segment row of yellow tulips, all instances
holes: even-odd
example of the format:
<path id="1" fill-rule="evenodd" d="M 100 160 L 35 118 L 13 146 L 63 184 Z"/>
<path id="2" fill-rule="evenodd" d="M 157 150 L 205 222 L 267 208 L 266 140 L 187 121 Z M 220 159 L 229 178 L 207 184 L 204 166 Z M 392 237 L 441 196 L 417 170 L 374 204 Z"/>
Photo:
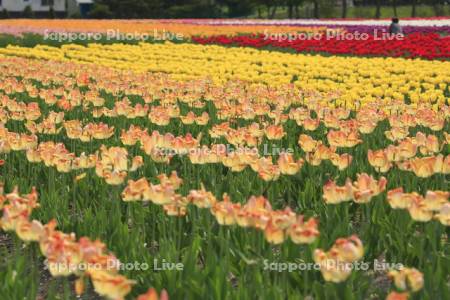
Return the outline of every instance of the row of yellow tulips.
<path id="1" fill-rule="evenodd" d="M 209 45 L 177 44 L 167 42 L 163 44 L 142 43 L 138 45 L 128 45 L 118 44 L 110 45 L 90 44 L 86 47 L 78 45 L 65 45 L 60 48 L 45 46 L 37 46 L 33 49 L 10 46 L 0 50 L 0 55 L 96 64 L 124 70 L 132 70 L 138 72 L 160 72 L 170 74 L 172 78 L 182 80 L 198 78 L 210 78 L 217 83 L 223 83 L 235 79 L 277 86 L 292 83 L 302 89 L 323 92 L 336 92 L 339 96 L 335 104 L 352 108 L 383 98 L 387 101 L 399 100 L 403 101 L 407 99 L 413 103 L 428 102 L 440 105 L 447 103 L 445 94 L 450 80 L 450 62 L 411 60 L 395 58 L 324 57 L 300 54 L 280 53 L 244 48 L 230 48 Z"/>

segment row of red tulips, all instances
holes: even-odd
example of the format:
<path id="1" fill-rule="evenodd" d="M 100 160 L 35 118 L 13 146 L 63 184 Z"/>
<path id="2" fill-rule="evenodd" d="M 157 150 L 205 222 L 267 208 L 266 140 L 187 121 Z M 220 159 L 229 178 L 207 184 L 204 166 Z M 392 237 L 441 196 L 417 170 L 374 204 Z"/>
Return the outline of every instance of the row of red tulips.
<path id="1" fill-rule="evenodd" d="M 292 49 L 298 52 L 340 54 L 345 54 L 361 56 L 380 56 L 435 59 L 446 60 L 450 58 L 450 36 L 441 36 L 435 33 L 422 34 L 418 33 L 402 36 L 391 36 L 385 33 L 380 33 L 360 35 L 348 34 L 333 36 L 322 34 L 324 35 L 307 36 L 299 34 L 291 37 L 283 36 L 252 35 L 228 37 L 224 36 L 198 37 L 193 37 L 192 40 L 197 43 L 204 44 L 213 44 L 256 47 L 257 48 L 271 48 Z"/>

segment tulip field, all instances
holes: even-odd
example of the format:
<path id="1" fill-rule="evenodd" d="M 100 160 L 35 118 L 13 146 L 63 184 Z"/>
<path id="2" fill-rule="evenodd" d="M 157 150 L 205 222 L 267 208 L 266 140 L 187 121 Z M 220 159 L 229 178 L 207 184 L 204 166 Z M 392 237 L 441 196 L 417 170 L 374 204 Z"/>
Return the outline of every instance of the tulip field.
<path id="1" fill-rule="evenodd" d="M 389 20 L 122 20 L 0 20 L 0 53 L 0 299 L 136 299 L 140 300 L 177 299 L 390 299 L 450 299 L 450 18 L 404 20 L 404 38 L 380 40 L 371 32 L 389 26 Z M 132 34 L 150 34 L 150 40 L 108 41 L 108 31 L 112 29 Z M 368 40 L 344 40 L 324 34 L 352 34 L 356 32 L 368 33 Z M 285 40 L 301 33 L 321 36 L 310 40 Z M 60 40 L 54 42 L 45 37 L 49 32 Z M 178 40 L 158 40 L 157 36 L 174 37 Z"/>

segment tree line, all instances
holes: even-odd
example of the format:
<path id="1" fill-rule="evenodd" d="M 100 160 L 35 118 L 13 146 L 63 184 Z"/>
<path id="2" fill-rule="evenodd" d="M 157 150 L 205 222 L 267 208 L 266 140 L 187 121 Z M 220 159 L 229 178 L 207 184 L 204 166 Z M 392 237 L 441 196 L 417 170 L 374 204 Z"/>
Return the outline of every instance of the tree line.
<path id="1" fill-rule="evenodd" d="M 139 18 L 234 18 L 247 17 L 272 19 L 277 18 L 310 18 L 349 17 L 350 6 L 355 11 L 351 17 L 380 18 L 382 8 L 389 8 L 389 16 L 398 16 L 400 7 L 403 9 L 402 16 L 409 16 L 414 17 L 419 16 L 418 11 L 419 6 L 426 6 L 428 16 L 437 16 L 450 15 L 450 0 L 95 0 L 94 4 L 87 17 L 92 18 L 120 18 L 124 19 Z M 31 6 L 27 6 L 21 17 L 29 18 L 34 16 Z M 47 18 L 55 18 L 55 13 L 51 7 Z M 9 13 L 4 10 L 0 16 L 2 18 L 9 18 Z M 69 17 L 82 17 L 74 15 Z M 405 8 L 409 10 L 406 14 Z"/>
<path id="2" fill-rule="evenodd" d="M 295 18 L 348 17 L 348 12 L 351 2 L 357 7 L 373 7 L 373 15 L 364 17 L 371 17 L 380 18 L 382 5 L 392 7 L 392 16 L 398 16 L 398 6 L 409 6 L 412 17 L 417 16 L 417 8 L 419 4 L 429 6 L 432 14 L 437 16 L 446 14 L 444 7 L 448 10 L 450 0 L 352 0 L 308 0 L 97 0 L 90 16 L 102 18 L 220 18 L 229 17 L 233 18 L 251 16 L 261 18 L 275 18 L 277 14 L 283 12 L 285 18 Z"/>

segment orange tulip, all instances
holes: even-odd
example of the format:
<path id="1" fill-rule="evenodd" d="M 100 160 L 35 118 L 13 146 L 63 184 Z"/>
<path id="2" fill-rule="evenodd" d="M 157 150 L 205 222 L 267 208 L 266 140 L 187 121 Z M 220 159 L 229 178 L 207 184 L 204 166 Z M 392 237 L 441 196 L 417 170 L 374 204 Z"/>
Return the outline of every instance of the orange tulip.
<path id="1" fill-rule="evenodd" d="M 284 131 L 282 126 L 276 125 L 270 125 L 265 128 L 265 133 L 268 139 L 271 140 L 279 140 L 283 138 L 286 134 Z"/>
<path id="2" fill-rule="evenodd" d="M 269 222 L 264 231 L 265 237 L 268 242 L 274 244 L 280 244 L 284 242 L 286 238 L 285 231 L 281 229 Z"/>
<path id="3" fill-rule="evenodd" d="M 336 147 L 353 147 L 362 142 L 363 141 L 359 139 L 359 135 L 357 131 L 348 131 L 350 132 L 340 131 L 330 130 L 327 135 L 327 138 L 330 145 Z"/>
<path id="4" fill-rule="evenodd" d="M 303 128 L 304 126 L 305 130 L 312 131 L 316 130 L 319 126 L 320 124 L 320 120 L 318 119 L 314 119 L 308 118 L 303 121 Z"/>
<path id="5" fill-rule="evenodd" d="M 370 134 L 374 131 L 378 124 L 376 121 L 372 120 L 360 120 L 358 123 L 358 131 L 364 134 Z"/>
<path id="6" fill-rule="evenodd" d="M 420 147 L 420 152 L 424 155 L 431 155 L 440 151 L 440 146 L 439 141 L 437 137 L 433 135 L 428 135 L 427 137 L 424 133 L 418 132 L 415 138 L 416 142 Z"/>
<path id="7" fill-rule="evenodd" d="M 215 216 L 217 220 L 220 225 L 234 225 L 236 222 L 236 215 L 240 208 L 240 204 L 236 204 L 232 203 L 228 195 L 224 193 L 223 197 L 223 201 L 219 201 L 214 204 L 211 209 L 211 213 Z"/>
<path id="8" fill-rule="evenodd" d="M 386 172 L 392 167 L 392 165 L 389 160 L 387 154 L 384 150 L 379 150 L 373 151 L 369 149 L 368 152 L 368 160 L 369 164 L 373 167 L 379 172 L 385 173 Z"/>
<path id="9" fill-rule="evenodd" d="M 160 205 L 170 204 L 173 200 L 175 196 L 175 190 L 173 186 L 169 184 L 168 185 L 164 185 L 160 184 L 156 185 L 150 184 L 150 188 L 146 189 L 143 193 L 143 200 L 146 201 L 151 201 L 155 204 Z"/>
<path id="10" fill-rule="evenodd" d="M 341 171 L 345 169 L 351 164 L 353 157 L 350 155 L 346 153 L 340 155 L 336 153 L 333 153 L 330 159 L 333 165 L 337 167 Z"/>
<path id="11" fill-rule="evenodd" d="M 180 120 L 181 120 L 183 124 L 188 125 L 195 123 L 196 117 L 194 113 L 195 112 L 189 111 L 186 116 L 180 116 Z"/>
<path id="12" fill-rule="evenodd" d="M 424 209 L 430 211 L 439 211 L 442 207 L 445 203 L 446 204 L 450 195 L 450 192 L 438 191 L 430 191 L 430 190 L 426 193 L 423 204 L 424 205 Z"/>
<path id="13" fill-rule="evenodd" d="M 338 117 L 330 113 L 328 113 L 324 115 L 324 119 L 323 120 L 324 124 L 327 128 L 331 128 L 338 129 L 340 128 L 340 121 Z"/>
<path id="14" fill-rule="evenodd" d="M 131 166 L 129 170 L 131 172 L 133 172 L 140 168 L 140 167 L 144 165 L 143 159 L 142 156 L 135 156 L 132 160 Z"/>
<path id="15" fill-rule="evenodd" d="M 107 184 L 114 185 L 118 185 L 122 184 L 127 176 L 127 172 L 114 170 L 112 172 L 108 170 L 104 170 L 102 176 L 105 180 Z"/>
<path id="16" fill-rule="evenodd" d="M 426 210 L 424 199 L 421 197 L 414 197 L 408 209 L 411 217 L 413 220 L 422 222 L 426 222 L 431 220 L 434 214 L 430 211 Z"/>
<path id="17" fill-rule="evenodd" d="M 416 174 L 416 176 L 424 178 L 432 176 L 433 174 L 442 172 L 443 168 L 444 159 L 442 154 L 437 155 L 439 156 L 434 156 L 421 158 L 417 158 L 410 160 L 411 166 L 412 171 Z"/>
<path id="18" fill-rule="evenodd" d="M 26 219 L 20 219 L 17 225 L 16 226 L 16 232 L 20 239 L 24 241 L 39 241 L 39 240 L 44 232 L 44 228 L 42 224 L 38 221 L 34 220 L 30 222 Z"/>
<path id="19" fill-rule="evenodd" d="M 450 144 L 450 134 L 445 132 L 444 131 L 445 142 L 446 144 Z"/>
<path id="20" fill-rule="evenodd" d="M 337 283 L 345 281 L 351 274 L 351 266 L 344 262 L 339 261 L 335 254 L 331 253 L 327 253 L 320 249 L 315 249 L 313 258 L 316 264 L 320 265 L 320 270 L 325 281 L 333 282 Z"/>
<path id="21" fill-rule="evenodd" d="M 209 120 L 209 116 L 207 112 L 203 112 L 201 116 L 196 117 L 195 122 L 196 124 L 201 126 L 204 125 L 208 124 Z"/>
<path id="22" fill-rule="evenodd" d="M 162 290 L 159 296 L 157 292 L 154 288 L 150 288 L 146 293 L 138 296 L 137 300 L 169 300 L 169 298 L 168 293 L 164 290 Z"/>
<path id="23" fill-rule="evenodd" d="M 330 146 L 332 147 L 328 147 L 322 144 L 321 144 L 319 145 L 318 145 L 315 155 L 317 155 L 323 160 L 331 160 L 334 155 L 336 152 L 336 147 Z"/>
<path id="24" fill-rule="evenodd" d="M 347 262 L 353 262 L 358 260 L 362 258 L 364 253 L 363 245 L 360 239 L 355 235 L 353 235 L 347 238 L 340 238 L 336 240 L 333 246 L 330 251 L 337 253 L 340 260 Z"/>
<path id="25" fill-rule="evenodd" d="M 257 164 L 252 164 L 252 168 L 257 172 L 258 172 L 259 177 L 263 179 L 265 181 L 274 181 L 278 179 L 281 173 L 280 169 L 278 165 L 272 163 L 272 159 L 270 158 L 261 158 L 255 163 Z"/>
<path id="26" fill-rule="evenodd" d="M 405 139 L 408 135 L 409 133 L 408 128 L 402 127 L 394 127 L 390 130 L 389 131 L 385 131 L 385 135 L 389 140 L 393 141 L 397 141 Z"/>
<path id="27" fill-rule="evenodd" d="M 355 203 L 365 203 L 370 202 L 371 198 L 378 195 L 385 190 L 387 182 L 386 178 L 382 177 L 377 181 L 371 176 L 370 176 L 365 173 L 361 174 L 358 174 L 357 181 L 354 182 L 353 187 L 353 195 Z"/>
<path id="28" fill-rule="evenodd" d="M 0 220 L 0 224 L 1 228 L 5 231 L 14 231 L 17 229 L 18 225 L 28 220 L 29 215 L 30 211 L 29 207 L 25 204 L 16 203 L 15 205 L 11 204 L 5 205 L 3 208 L 3 215 Z"/>
<path id="29" fill-rule="evenodd" d="M 122 130 L 120 138 L 123 144 L 128 146 L 132 146 L 136 144 L 140 139 L 146 135 L 147 135 L 147 131 L 145 128 L 144 130 L 137 126 L 131 125 L 128 130 L 129 131 Z"/>
<path id="30" fill-rule="evenodd" d="M 392 278 L 396 287 L 401 290 L 405 290 L 410 289 L 411 291 L 416 292 L 423 288 L 424 282 L 423 274 L 414 268 L 403 268 L 399 270 L 393 270 L 388 273 L 389 277 Z"/>
<path id="31" fill-rule="evenodd" d="M 346 280 L 350 276 L 352 269 L 351 263 L 352 263 L 362 258 L 364 253 L 363 244 L 357 236 L 354 235 L 348 238 L 340 238 L 335 241 L 335 243 L 328 252 L 325 252 L 321 249 L 316 249 L 314 253 L 314 261 L 320 266 L 320 270 L 325 280 L 338 283 Z"/>
<path id="32" fill-rule="evenodd" d="M 73 170 L 84 169 L 94 168 L 96 166 L 98 158 L 96 154 L 92 154 L 88 156 L 83 152 L 79 157 L 75 157 L 72 161 L 72 168 Z"/>
<path id="33" fill-rule="evenodd" d="M 300 122 L 300 124 L 305 120 L 309 118 L 310 118 L 310 113 L 307 109 L 300 107 L 296 108 L 291 108 L 290 112 L 289 113 L 289 118 L 297 121 L 297 123 Z"/>
<path id="34" fill-rule="evenodd" d="M 441 224 L 445 225 L 446 226 L 450 226 L 450 205 L 448 202 L 441 207 L 439 211 L 434 217 L 441 222 Z"/>
<path id="35" fill-rule="evenodd" d="M 126 278 L 126 277 L 103 270 L 90 270 L 86 272 L 90 277 L 92 281 L 95 291 L 100 295 L 106 297 L 110 299 L 123 299 L 131 290 L 132 285 L 136 283 Z"/>
<path id="36" fill-rule="evenodd" d="M 310 218 L 306 223 L 303 216 L 298 216 L 297 221 L 290 226 L 288 230 L 288 234 L 293 242 L 297 244 L 309 244 L 313 243 L 320 234 L 318 228 L 318 221 L 314 218 Z"/>
<path id="37" fill-rule="evenodd" d="M 301 148 L 303 151 L 308 153 L 310 152 L 314 152 L 321 143 L 322 142 L 314 140 L 313 138 L 305 134 L 303 134 L 299 136 L 299 138 L 298 143 Z"/>
<path id="38" fill-rule="evenodd" d="M 287 230 L 296 220 L 296 215 L 288 208 L 284 209 L 286 210 L 278 211 L 274 211 L 270 212 L 270 219 L 264 231 L 266 239 L 269 243 L 278 244 L 284 242 L 287 237 Z"/>
<path id="39" fill-rule="evenodd" d="M 408 300 L 409 298 L 409 293 L 407 292 L 400 293 L 394 292 L 390 292 L 387 297 L 386 300 Z"/>
<path id="40" fill-rule="evenodd" d="M 277 163 L 281 172 L 281 174 L 292 175 L 298 173 L 304 162 L 303 159 L 298 159 L 300 160 L 295 161 L 292 154 L 283 152 L 284 153 L 280 153 L 279 158 Z"/>
<path id="41" fill-rule="evenodd" d="M 56 222 L 53 221 L 44 226 L 44 232 L 39 241 L 41 251 L 47 258 L 49 271 L 52 276 L 68 276 L 77 272 L 78 272 L 78 267 L 82 260 L 79 245 L 76 243 L 74 234 L 66 234 L 55 230 Z"/>
<path id="42" fill-rule="evenodd" d="M 194 205 L 200 208 L 209 208 L 213 206 L 217 201 L 216 197 L 210 192 L 205 190 L 203 185 L 202 185 L 200 190 L 192 190 L 190 191 L 188 196 L 187 197 L 188 201 L 192 202 Z"/>
<path id="43" fill-rule="evenodd" d="M 352 181 L 348 179 L 345 185 L 341 187 L 337 186 L 335 182 L 331 180 L 328 181 L 323 187 L 323 197 L 326 203 L 329 204 L 337 204 L 343 202 L 352 200 L 353 196 L 353 190 L 351 182 Z"/>
<path id="44" fill-rule="evenodd" d="M 146 179 L 142 178 L 136 181 L 130 180 L 129 179 L 127 187 L 125 189 L 122 193 L 122 199 L 125 201 L 139 201 L 143 200 L 144 194 L 150 187 L 150 185 Z"/>
<path id="45" fill-rule="evenodd" d="M 229 168 L 234 172 L 240 172 L 244 170 L 247 166 L 247 162 L 242 158 L 245 158 L 236 152 L 232 152 L 222 158 L 222 161 L 223 165 Z"/>
<path id="46" fill-rule="evenodd" d="M 212 138 L 218 138 L 225 135 L 230 129 L 229 125 L 231 124 L 228 122 L 223 122 L 223 123 L 212 126 L 212 129 L 209 130 L 209 133 Z"/>
<path id="47" fill-rule="evenodd" d="M 187 212 L 186 208 L 188 203 L 188 200 L 180 195 L 176 194 L 172 199 L 172 202 L 168 204 L 163 205 L 163 208 L 165 212 L 168 216 L 185 216 Z"/>
<path id="48" fill-rule="evenodd" d="M 254 227 L 258 229 L 265 229 L 270 219 L 270 213 L 272 212 L 272 208 L 270 203 L 265 197 L 261 196 L 258 197 L 252 196 L 248 201 L 236 214 L 236 220 L 238 225 L 242 227 Z"/>
<path id="49" fill-rule="evenodd" d="M 442 173 L 445 174 L 450 174 L 450 155 L 448 155 L 444 158 L 442 168 Z"/>
<path id="50" fill-rule="evenodd" d="M 410 193 L 408 194 L 403 192 L 403 187 L 402 189 L 401 187 L 396 189 L 388 191 L 387 195 L 387 199 L 391 207 L 395 209 L 407 209 L 411 206 L 414 199 L 419 197 L 421 196 L 416 193 Z"/>

